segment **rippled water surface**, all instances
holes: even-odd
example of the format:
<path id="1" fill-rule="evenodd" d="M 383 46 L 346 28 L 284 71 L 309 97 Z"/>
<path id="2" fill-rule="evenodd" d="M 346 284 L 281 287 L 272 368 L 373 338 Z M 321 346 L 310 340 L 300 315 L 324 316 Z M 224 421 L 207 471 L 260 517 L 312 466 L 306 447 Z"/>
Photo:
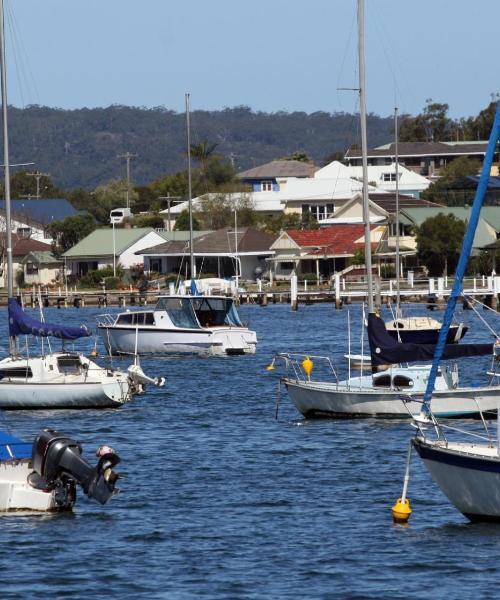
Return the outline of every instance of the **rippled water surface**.
<path id="1" fill-rule="evenodd" d="M 303 420 L 285 395 L 275 421 L 276 374 L 264 371 L 275 351 L 293 350 L 332 355 L 340 362 L 347 349 L 348 310 L 335 311 L 332 305 L 302 306 L 296 314 L 283 304 L 269 307 L 243 306 L 240 313 L 257 330 L 259 344 L 256 356 L 219 358 L 143 358 L 142 365 L 146 373 L 167 376 L 167 388 L 153 390 L 117 410 L 12 412 L 2 415 L 4 427 L 29 440 L 41 427 L 57 428 L 81 440 L 90 458 L 100 443 L 112 444 L 122 457 L 120 494 L 104 507 L 88 502 L 81 494 L 73 515 L 37 516 L 0 516 L 0 599 L 121 598 L 157 599 L 214 598 L 495 598 L 500 551 L 500 525 L 469 525 L 436 488 L 417 457 L 413 457 L 410 496 L 414 512 L 409 528 L 393 527 L 390 509 L 401 490 L 405 456 L 412 430 L 407 422 L 372 420 Z M 98 309 L 47 309 L 46 319 L 93 325 Z M 358 350 L 360 306 L 352 306 L 348 314 L 353 324 L 353 350 Z M 467 339 L 481 339 L 477 318 L 470 311 L 459 315 L 474 326 Z M 475 359 L 466 374 L 469 379 L 488 362 Z M 0 311 L 0 330 L 6 340 L 6 312 Z"/>

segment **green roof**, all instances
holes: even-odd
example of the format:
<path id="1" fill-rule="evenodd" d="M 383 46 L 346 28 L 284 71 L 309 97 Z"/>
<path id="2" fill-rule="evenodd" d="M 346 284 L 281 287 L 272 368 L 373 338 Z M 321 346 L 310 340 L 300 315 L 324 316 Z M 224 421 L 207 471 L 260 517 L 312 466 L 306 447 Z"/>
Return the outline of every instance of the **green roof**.
<path id="1" fill-rule="evenodd" d="M 80 257 L 91 257 L 108 256 L 113 255 L 113 228 L 104 228 L 95 230 L 62 255 L 67 258 Z M 115 228 L 115 253 L 118 255 L 122 253 L 128 248 L 147 234 L 155 230 L 152 228 L 125 228 L 123 229 Z"/>
<path id="2" fill-rule="evenodd" d="M 39 264 L 47 264 L 62 263 L 62 261 L 58 259 L 53 255 L 51 251 L 32 251 L 23 258 L 22 264 L 29 262 L 35 261 Z"/>
<path id="3" fill-rule="evenodd" d="M 439 213 L 448 214 L 452 214 L 456 217 L 464 221 L 468 220 L 471 208 L 457 207 L 442 207 L 408 208 L 402 209 L 401 213 L 409 219 L 414 225 L 419 226 L 427 219 L 437 216 Z M 497 220 L 500 226 L 500 219 L 487 211 L 483 214 L 486 208 L 496 209 L 494 207 L 486 207 L 482 209 L 473 244 L 473 248 L 482 248 L 487 245 L 496 241 L 496 231 L 499 231 L 489 220 Z M 497 212 L 500 209 L 496 208 Z"/>

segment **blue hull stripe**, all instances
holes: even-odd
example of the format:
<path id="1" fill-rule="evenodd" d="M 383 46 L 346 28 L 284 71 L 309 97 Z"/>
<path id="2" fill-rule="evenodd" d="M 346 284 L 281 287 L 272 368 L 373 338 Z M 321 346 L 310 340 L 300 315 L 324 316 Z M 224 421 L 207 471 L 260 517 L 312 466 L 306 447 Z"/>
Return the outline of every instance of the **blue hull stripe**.
<path id="1" fill-rule="evenodd" d="M 477 458 L 467 455 L 460 454 L 449 450 L 441 449 L 438 450 L 427 445 L 417 438 L 413 438 L 412 442 L 422 460 L 426 460 L 472 470 L 500 474 L 500 461 L 491 459 Z"/>

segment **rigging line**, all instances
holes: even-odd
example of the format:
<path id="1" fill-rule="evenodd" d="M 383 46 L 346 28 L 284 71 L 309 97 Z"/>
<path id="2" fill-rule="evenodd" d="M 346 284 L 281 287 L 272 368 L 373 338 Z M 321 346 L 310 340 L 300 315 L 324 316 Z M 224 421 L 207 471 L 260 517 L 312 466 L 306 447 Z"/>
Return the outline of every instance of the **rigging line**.
<path id="1" fill-rule="evenodd" d="M 402 113 L 406 113 L 404 98 L 398 83 L 397 69 L 400 79 L 405 79 L 404 75 L 405 71 L 401 69 L 397 59 L 398 54 L 391 42 L 391 37 L 384 26 L 384 22 L 390 19 L 380 11 L 383 10 L 378 3 L 376 12 L 370 4 L 368 10 L 370 14 L 370 19 L 377 31 L 377 40 L 379 43 L 386 60 L 386 65 L 389 70 L 393 80 L 394 101 L 394 105 L 402 108 Z"/>
<path id="2" fill-rule="evenodd" d="M 7 20 L 12 42 L 13 54 L 16 67 L 16 73 L 19 84 L 20 96 L 23 94 L 22 90 L 25 86 L 27 95 L 34 95 L 34 103 L 40 104 L 40 98 L 35 78 L 32 70 L 30 64 L 29 54 L 23 41 L 24 37 L 21 34 L 21 30 L 18 24 L 15 13 L 9 3 L 7 6 L 8 19 Z M 22 98 L 22 104 L 25 106 L 24 98 Z M 24 87 L 21 80 L 24 79 Z"/>
<path id="3" fill-rule="evenodd" d="M 498 313 L 489 307 L 488 307 L 479 301 L 475 299 L 471 298 L 472 302 L 470 302 L 471 307 L 485 327 L 489 330 L 492 335 L 497 339 L 499 338 L 498 334 L 495 331 L 481 315 L 477 309 L 474 305 L 476 303 L 480 305 L 484 308 L 487 308 L 493 312 L 498 316 Z"/>
<path id="4" fill-rule="evenodd" d="M 342 87 L 340 81 L 343 76 L 345 65 L 347 58 L 348 52 L 355 46 L 354 41 L 354 33 L 356 30 L 357 21 L 356 16 L 356 10 L 353 10 L 352 18 L 348 36 L 345 46 L 344 53 L 340 64 L 340 68 L 338 72 L 337 83 L 337 101 L 339 108 L 343 109 L 342 108 L 341 96 L 339 87 Z M 355 73 L 356 76 L 356 70 Z"/>

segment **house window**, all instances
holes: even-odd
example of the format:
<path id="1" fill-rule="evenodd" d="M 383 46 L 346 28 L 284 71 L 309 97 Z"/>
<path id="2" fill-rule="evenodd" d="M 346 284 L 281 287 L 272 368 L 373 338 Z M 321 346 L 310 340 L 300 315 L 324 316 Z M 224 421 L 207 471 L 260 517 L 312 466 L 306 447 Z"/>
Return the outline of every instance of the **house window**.
<path id="1" fill-rule="evenodd" d="M 284 271 L 293 270 L 295 267 L 295 263 L 292 261 L 288 261 L 284 262 L 278 262 L 280 271 Z"/>
<path id="2" fill-rule="evenodd" d="M 29 227 L 18 227 L 16 231 L 18 237 L 26 239 L 30 237 L 32 232 L 31 228 Z"/>
<path id="3" fill-rule="evenodd" d="M 162 262 L 160 258 L 152 258 L 154 259 L 150 259 L 150 271 L 154 272 L 161 273 L 161 262 Z"/>
<path id="4" fill-rule="evenodd" d="M 304 216 L 308 212 L 319 222 L 333 217 L 335 207 L 333 203 L 327 204 L 308 205 L 302 204 L 302 215 Z"/>
<path id="5" fill-rule="evenodd" d="M 26 265 L 26 271 L 27 275 L 37 275 L 38 273 L 38 267 L 35 263 L 29 262 L 27 262 Z"/>
<path id="6" fill-rule="evenodd" d="M 382 176 L 382 180 L 385 182 L 396 182 L 396 174 L 395 172 L 392 172 L 388 173 L 383 173 Z M 398 173 L 398 179 L 400 179 L 401 175 L 402 174 Z"/>
<path id="7" fill-rule="evenodd" d="M 261 191 L 272 191 L 273 189 L 273 181 L 271 180 L 266 180 L 261 182 Z"/>

